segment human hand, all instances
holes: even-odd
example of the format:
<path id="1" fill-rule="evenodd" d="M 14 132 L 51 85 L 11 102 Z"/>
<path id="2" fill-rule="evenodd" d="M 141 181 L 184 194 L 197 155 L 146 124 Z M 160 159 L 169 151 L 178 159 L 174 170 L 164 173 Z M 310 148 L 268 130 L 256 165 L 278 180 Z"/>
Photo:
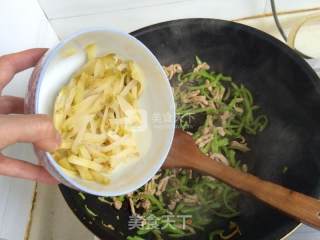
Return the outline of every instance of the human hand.
<path id="1" fill-rule="evenodd" d="M 15 74 L 21 71 L 34 66 L 46 51 L 46 49 L 39 49 L 32 49 L 0 57 L 0 151 L 9 145 L 19 142 L 28 142 L 33 144 L 38 148 L 48 151 L 52 151 L 59 147 L 60 141 L 60 137 L 58 133 L 55 129 L 51 120 L 47 115 L 28 115 L 24 114 L 24 99 L 22 98 L 11 96 L 2 96 L 1 93 L 3 89 L 9 82 L 13 78 Z M 11 158 L 0 153 L 0 175 L 10 176 L 33 180 L 53 184 L 58 182 L 42 167 L 24 161 Z"/>

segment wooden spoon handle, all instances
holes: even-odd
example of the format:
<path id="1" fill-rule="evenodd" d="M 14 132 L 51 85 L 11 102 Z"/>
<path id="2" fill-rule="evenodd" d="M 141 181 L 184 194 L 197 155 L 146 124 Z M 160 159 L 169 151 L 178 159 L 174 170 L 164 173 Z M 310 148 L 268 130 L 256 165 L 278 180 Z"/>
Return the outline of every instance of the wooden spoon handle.
<path id="1" fill-rule="evenodd" d="M 201 165 L 192 165 L 195 169 L 209 174 L 238 189 L 246 192 L 254 196 L 264 202 L 280 210 L 304 223 L 320 229 L 320 202 L 316 199 L 294 191 L 273 183 L 262 180 L 250 174 L 242 172 L 231 167 L 224 165 L 204 156 L 202 159 L 197 159 L 197 161 L 201 161 Z"/>
<path id="2" fill-rule="evenodd" d="M 165 162 L 164 167 L 168 168 L 181 167 L 194 169 L 215 177 L 228 184 L 238 189 L 248 193 L 254 196 L 258 199 L 270 205 L 308 225 L 320 229 L 320 201 L 311 197 L 305 195 L 288 189 L 276 184 L 262 180 L 252 175 L 233 168 L 213 160 L 201 153 L 191 137 L 187 135 L 180 130 L 176 130 L 175 137 L 171 149 Z"/>

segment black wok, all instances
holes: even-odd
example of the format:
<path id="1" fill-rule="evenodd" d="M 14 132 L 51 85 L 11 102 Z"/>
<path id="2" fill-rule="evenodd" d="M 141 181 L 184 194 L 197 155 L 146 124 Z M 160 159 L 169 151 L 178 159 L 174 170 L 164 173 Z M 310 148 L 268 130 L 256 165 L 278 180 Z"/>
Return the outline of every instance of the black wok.
<path id="1" fill-rule="evenodd" d="M 320 81 L 309 65 L 292 50 L 282 43 L 271 36 L 253 28 L 232 22 L 209 19 L 186 19 L 157 24 L 136 31 L 131 34 L 141 40 L 156 56 L 163 66 L 175 63 L 181 63 L 184 69 L 190 69 L 196 55 L 209 64 L 213 70 L 232 76 L 235 82 L 244 84 L 253 94 L 256 103 L 261 107 L 268 117 L 270 122 L 266 130 L 257 136 L 247 138 L 252 151 L 238 157 L 248 164 L 250 172 L 259 177 L 315 197 L 320 194 L 320 163 L 319 159 L 320 153 Z M 64 186 L 60 186 L 61 191 L 70 207 L 83 224 L 99 237 L 106 240 L 123 239 L 129 233 L 128 226 L 129 209 L 127 205 L 119 211 L 97 200 L 95 196 L 85 195 L 87 200 L 83 201 L 77 192 Z M 235 239 L 256 240 L 275 240 L 283 237 L 297 226 L 298 222 L 244 194 L 240 198 L 240 216 L 235 219 L 241 228 L 242 236 Z M 97 218 L 92 216 L 85 210 L 85 204 L 95 212 L 100 214 Z M 207 239 L 206 231 L 188 239 Z M 102 223 L 106 224 L 110 223 L 115 226 L 115 232 L 105 227 Z M 283 172 L 285 165 L 288 170 Z"/>

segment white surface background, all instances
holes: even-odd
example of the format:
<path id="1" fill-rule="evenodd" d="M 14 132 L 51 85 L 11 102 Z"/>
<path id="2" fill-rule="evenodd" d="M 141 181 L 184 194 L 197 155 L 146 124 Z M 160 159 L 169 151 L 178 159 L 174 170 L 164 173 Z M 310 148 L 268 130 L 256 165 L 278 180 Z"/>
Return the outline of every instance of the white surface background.
<path id="1" fill-rule="evenodd" d="M 227 19 L 236 19 L 271 12 L 269 0 L 172 0 L 141 0 L 137 1 L 131 0 L 57 0 L 39 0 L 40 4 L 58 35 L 58 36 L 63 37 L 70 33 L 86 27 L 96 26 L 103 27 L 114 27 L 128 32 L 152 24 L 164 21 L 182 18 L 203 17 Z M 279 11 L 289 11 L 308 8 L 320 7 L 320 0 L 295 1 L 289 0 L 276 0 Z"/>
<path id="2" fill-rule="evenodd" d="M 20 0 L 13 0 L 7 1 L 1 0 L 0 15 L 0 27 L 1 31 L 0 44 L 0 55 L 35 47 L 49 47 L 57 42 L 57 38 L 54 32 L 50 26 L 36 0 L 30 0 L 26 1 Z M 28 215 L 30 210 L 34 183 L 26 181 L 0 176 L 0 238 L 4 238 L 10 240 L 22 240 L 25 233 L 25 227 L 28 220 Z M 18 74 L 5 90 L 3 94 L 9 94 L 19 96 L 24 96 L 29 77 L 31 70 Z M 19 158 L 34 162 L 36 161 L 31 147 L 25 144 L 20 144 L 6 149 L 4 153 L 13 157 Z"/>
<path id="3" fill-rule="evenodd" d="M 137 1 L 127 0 L 38 0 L 45 13 L 43 13 L 36 0 L 1 0 L 0 15 L 0 27 L 1 31 L 0 46 L 0 55 L 33 47 L 49 47 L 57 42 L 56 32 L 59 37 L 64 37 L 73 32 L 86 27 L 112 27 L 127 31 L 131 31 L 150 24 L 173 19 L 195 17 L 204 17 L 228 19 L 235 19 L 270 12 L 269 0 L 188 0 L 141 0 Z M 28 220 L 28 216 L 31 204 L 34 183 L 0 176 L 0 238 L 11 240 L 19 240 L 23 239 Z M 276 0 L 279 11 L 297 10 L 320 7 L 320 0 L 293 1 L 289 0 Z M 24 96 L 30 70 L 17 75 L 4 93 L 20 96 Z M 5 151 L 13 157 L 26 159 L 35 162 L 35 158 L 29 145 L 13 146 Z M 320 240 L 319 233 L 304 228 L 290 238 L 292 240 Z M 74 240 L 74 238 L 67 238 L 67 232 L 66 231 L 63 240 Z M 60 237 L 51 239 L 56 240 L 62 240 L 61 234 Z M 49 18 L 50 24 L 46 19 L 45 15 Z M 72 227 L 69 231 L 76 231 Z M 58 219 L 54 224 L 59 224 Z"/>

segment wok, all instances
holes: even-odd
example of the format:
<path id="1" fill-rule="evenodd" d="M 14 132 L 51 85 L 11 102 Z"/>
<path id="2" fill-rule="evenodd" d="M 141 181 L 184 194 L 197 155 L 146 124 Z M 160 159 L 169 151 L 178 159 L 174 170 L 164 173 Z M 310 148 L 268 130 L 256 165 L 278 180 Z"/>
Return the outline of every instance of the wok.
<path id="1" fill-rule="evenodd" d="M 320 196 L 320 163 L 318 159 L 320 155 L 320 81 L 308 64 L 291 49 L 270 35 L 250 27 L 240 24 L 226 21 L 210 19 L 184 19 L 157 24 L 143 28 L 132 33 L 136 37 L 144 43 L 155 55 L 163 66 L 175 63 L 180 63 L 184 69 L 191 69 L 195 55 L 210 65 L 212 70 L 232 76 L 235 82 L 244 84 L 252 93 L 255 101 L 269 118 L 269 125 L 262 133 L 256 136 L 247 136 L 248 143 L 253 151 L 237 156 L 247 164 L 250 172 L 263 179 L 273 182 L 314 197 Z M 85 226 L 101 239 L 110 240 L 125 239 L 127 235 L 134 233 L 128 229 L 129 209 L 128 203 L 119 211 L 102 202 L 98 201 L 97 197 L 85 194 L 86 199 L 82 200 L 77 191 L 60 185 L 60 189 L 66 201 L 75 214 Z M 296 227 L 299 223 L 276 210 L 242 193 L 239 203 L 241 215 L 233 220 L 239 224 L 242 235 L 234 239 L 257 240 L 266 240 L 281 239 Z M 187 239 L 207 239 L 208 232 L 213 230 L 209 225 L 207 230 Z M 97 218 L 91 215 L 85 209 L 85 205 L 98 214 Z M 107 229 L 103 224 L 112 224 L 116 230 Z M 284 174 L 284 166 L 288 169 Z"/>

